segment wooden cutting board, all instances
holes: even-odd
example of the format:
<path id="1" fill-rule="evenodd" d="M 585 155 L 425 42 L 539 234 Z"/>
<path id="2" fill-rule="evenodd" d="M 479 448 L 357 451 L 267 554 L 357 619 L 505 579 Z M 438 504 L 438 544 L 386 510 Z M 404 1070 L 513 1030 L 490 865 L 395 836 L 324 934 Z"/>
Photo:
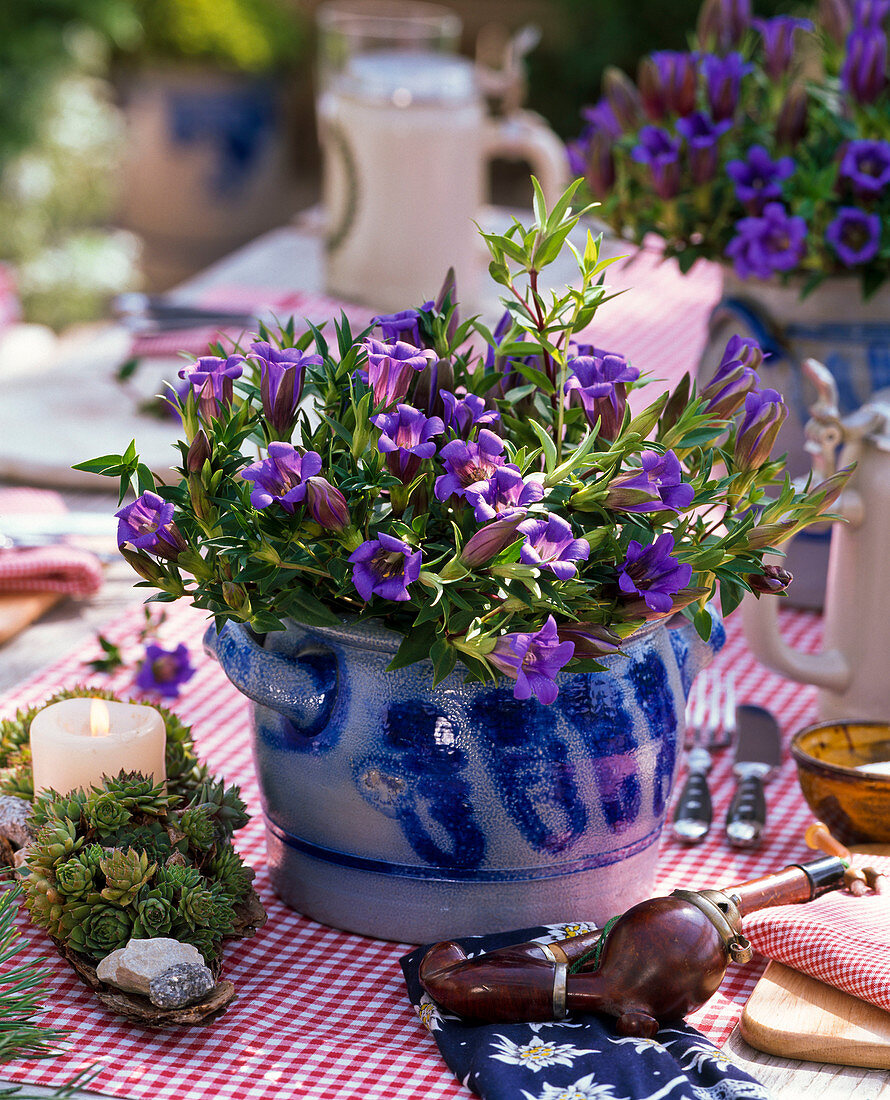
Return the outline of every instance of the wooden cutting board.
<path id="1" fill-rule="evenodd" d="M 890 1014 L 878 1007 L 776 962 L 770 962 L 744 1009 L 739 1026 L 742 1037 L 755 1049 L 780 1057 L 843 1065 L 890 1069 Z M 856 851 L 877 855 L 890 855 L 890 845 L 859 846 Z"/>
<path id="2" fill-rule="evenodd" d="M 49 592 L 36 592 L 20 594 L 0 594 L 0 645 L 11 639 L 27 626 L 39 618 L 62 598 L 62 594 Z"/>

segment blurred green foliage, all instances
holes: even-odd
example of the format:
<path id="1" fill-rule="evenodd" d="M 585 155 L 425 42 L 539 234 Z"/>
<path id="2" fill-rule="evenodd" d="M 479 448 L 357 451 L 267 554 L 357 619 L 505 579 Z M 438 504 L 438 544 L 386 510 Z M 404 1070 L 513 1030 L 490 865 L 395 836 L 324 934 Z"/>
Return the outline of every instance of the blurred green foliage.
<path id="1" fill-rule="evenodd" d="M 576 136 L 581 127 L 580 109 L 599 100 L 602 72 L 607 65 L 615 65 L 634 77 L 639 57 L 656 49 L 685 49 L 697 18 L 701 0 L 545 0 L 554 13 L 541 44 L 528 58 L 529 78 L 529 105 L 544 115 L 557 132 L 566 137 Z M 788 0 L 753 0 L 757 14 L 769 15 L 789 8 Z"/>

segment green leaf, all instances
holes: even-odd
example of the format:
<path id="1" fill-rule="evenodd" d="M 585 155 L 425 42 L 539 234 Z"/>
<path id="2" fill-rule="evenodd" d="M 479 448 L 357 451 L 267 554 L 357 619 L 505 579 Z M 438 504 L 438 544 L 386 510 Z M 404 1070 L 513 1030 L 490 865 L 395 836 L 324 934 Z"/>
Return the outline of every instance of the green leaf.
<path id="1" fill-rule="evenodd" d="M 304 589 L 292 586 L 286 591 L 286 613 L 298 621 L 310 626 L 341 626 L 341 620 L 323 603 Z"/>
<path id="2" fill-rule="evenodd" d="M 695 627 L 700 636 L 704 641 L 708 641 L 710 637 L 713 625 L 713 621 L 709 613 L 706 609 L 698 608 L 694 614 L 693 621 Z"/>
<path id="3" fill-rule="evenodd" d="M 545 466 L 548 473 L 556 468 L 559 460 L 557 450 L 554 442 L 548 430 L 535 419 L 532 419 L 527 422 L 540 441 L 545 457 Z"/>
<path id="4" fill-rule="evenodd" d="M 437 686 L 453 671 L 457 660 L 457 654 L 454 648 L 446 639 L 438 637 L 430 649 L 430 655 L 434 668 L 434 674 L 433 687 Z"/>
<path id="5" fill-rule="evenodd" d="M 432 646 L 436 640 L 436 634 L 434 626 L 430 623 L 424 623 L 412 627 L 409 633 L 405 635 L 395 655 L 387 667 L 387 671 L 393 671 L 410 665 L 418 661 L 429 657 Z"/>

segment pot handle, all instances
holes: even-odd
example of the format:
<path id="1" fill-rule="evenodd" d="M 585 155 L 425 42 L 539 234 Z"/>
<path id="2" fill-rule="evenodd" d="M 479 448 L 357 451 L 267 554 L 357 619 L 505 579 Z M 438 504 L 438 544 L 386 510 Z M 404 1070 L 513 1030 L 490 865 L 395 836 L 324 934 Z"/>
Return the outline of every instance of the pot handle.
<path id="1" fill-rule="evenodd" d="M 335 655 L 328 648 L 314 645 L 306 654 L 285 655 L 265 650 L 245 624 L 228 621 L 219 632 L 211 625 L 204 637 L 204 651 L 216 658 L 235 687 L 253 701 L 282 715 L 301 736 L 312 737 L 321 732 L 328 723 L 337 695 L 338 680 Z"/>
<path id="2" fill-rule="evenodd" d="M 749 647 L 760 662 L 789 679 L 842 694 L 850 686 L 852 671 L 844 655 L 837 649 L 826 650 L 816 654 L 801 652 L 788 645 L 781 636 L 778 617 L 777 597 L 768 595 L 759 599 L 752 594 L 746 594 L 741 603 L 741 614 L 745 637 Z M 783 560 L 777 556 L 775 562 Z"/>
<path id="3" fill-rule="evenodd" d="M 484 146 L 485 155 L 490 159 L 500 157 L 526 160 L 539 182 L 549 208 L 557 202 L 568 181 L 568 159 L 565 147 L 562 142 L 540 115 L 526 109 L 518 109 L 501 118 L 487 120 L 485 129 Z"/>

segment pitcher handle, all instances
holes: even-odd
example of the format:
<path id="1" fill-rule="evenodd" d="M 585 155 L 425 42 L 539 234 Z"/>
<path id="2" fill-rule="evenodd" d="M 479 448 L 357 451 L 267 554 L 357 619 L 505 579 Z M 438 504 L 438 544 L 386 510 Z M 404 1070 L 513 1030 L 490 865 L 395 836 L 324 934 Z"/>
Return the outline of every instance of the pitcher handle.
<path id="1" fill-rule="evenodd" d="M 489 160 L 498 156 L 527 161 L 540 184 L 548 206 L 554 206 L 568 183 L 568 160 L 565 146 L 540 115 L 528 110 L 519 109 L 501 118 L 493 118 L 486 121 L 484 140 L 484 151 Z"/>
<path id="2" fill-rule="evenodd" d="M 693 682 L 698 673 L 708 666 L 726 642 L 726 634 L 723 624 L 715 608 L 709 604 L 707 610 L 712 620 L 712 629 L 707 641 L 702 639 L 693 623 L 688 619 L 678 614 L 670 622 L 670 635 L 680 671 L 684 697 L 688 698 Z"/>
<path id="3" fill-rule="evenodd" d="M 852 670 L 843 654 L 837 649 L 825 650 L 816 654 L 802 652 L 787 644 L 781 635 L 778 616 L 777 597 L 768 595 L 759 599 L 750 593 L 745 595 L 740 609 L 745 637 L 749 647 L 760 662 L 789 679 L 842 694 L 851 684 Z M 775 557 L 776 563 L 782 559 Z"/>
<path id="4" fill-rule="evenodd" d="M 215 657 L 236 688 L 253 701 L 280 714 L 303 736 L 313 737 L 327 725 L 337 694 L 337 677 L 336 658 L 330 649 L 313 645 L 311 651 L 295 655 L 285 655 L 263 649 L 246 625 L 229 621 L 218 633 L 212 625 L 204 635 L 204 651 Z"/>

